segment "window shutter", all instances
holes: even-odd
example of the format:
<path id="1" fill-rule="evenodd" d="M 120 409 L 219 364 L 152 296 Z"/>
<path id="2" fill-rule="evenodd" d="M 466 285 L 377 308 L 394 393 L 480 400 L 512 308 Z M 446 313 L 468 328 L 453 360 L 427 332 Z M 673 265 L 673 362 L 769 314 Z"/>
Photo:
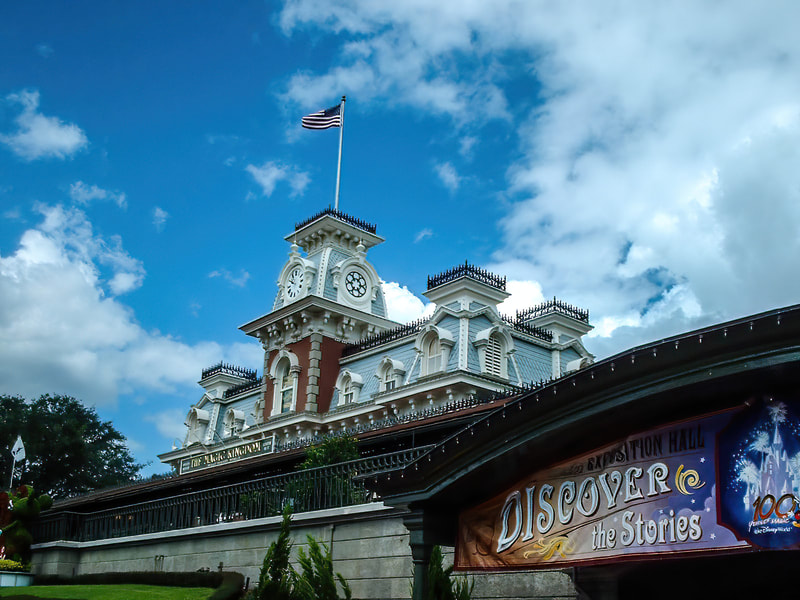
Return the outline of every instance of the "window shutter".
<path id="1" fill-rule="evenodd" d="M 490 336 L 486 347 L 485 356 L 485 373 L 497 376 L 502 376 L 502 347 L 496 336 Z"/>

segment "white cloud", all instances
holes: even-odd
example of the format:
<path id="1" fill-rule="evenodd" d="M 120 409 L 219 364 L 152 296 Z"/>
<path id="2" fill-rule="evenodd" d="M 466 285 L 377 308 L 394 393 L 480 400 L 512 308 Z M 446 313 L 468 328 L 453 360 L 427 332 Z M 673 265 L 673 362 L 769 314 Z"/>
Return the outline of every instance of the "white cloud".
<path id="1" fill-rule="evenodd" d="M 452 193 L 458 190 L 461 179 L 452 163 L 448 162 L 434 164 L 434 168 L 437 175 L 444 186 Z"/>
<path id="2" fill-rule="evenodd" d="M 247 165 L 245 169 L 255 180 L 261 187 L 263 196 L 271 197 L 277 184 L 282 181 L 287 181 L 291 190 L 290 196 L 301 196 L 305 191 L 310 180 L 308 173 L 299 171 L 297 168 L 275 161 L 268 161 L 259 167 L 251 164 Z"/>
<path id="3" fill-rule="evenodd" d="M 22 105 L 22 112 L 16 117 L 17 131 L 10 134 L 0 134 L 0 142 L 8 146 L 15 154 L 29 161 L 41 158 L 67 158 L 89 145 L 85 134 L 77 125 L 63 122 L 56 117 L 48 117 L 38 112 L 39 102 L 39 92 L 26 90 L 19 93 L 7 95 L 6 100 L 12 103 Z"/>
<path id="4" fill-rule="evenodd" d="M 166 438 L 171 439 L 177 447 L 181 447 L 187 432 L 187 428 L 184 424 L 188 410 L 184 410 L 175 408 L 151 414 L 147 414 L 143 417 L 144 421 L 152 423 L 160 434 Z"/>
<path id="5" fill-rule="evenodd" d="M 261 353 L 258 344 L 237 344 L 227 347 L 211 342 L 187 344 L 170 336 L 144 330 L 138 323 L 132 310 L 114 295 L 140 286 L 145 275 L 141 263 L 127 254 L 118 237 L 107 241 L 94 234 L 86 217 L 80 210 L 43 206 L 38 208 L 44 219 L 39 225 L 24 232 L 18 247 L 12 254 L 0 257 L 0 373 L 5 393 L 34 397 L 43 393 L 71 394 L 90 404 L 106 405 L 115 403 L 119 395 L 134 391 L 174 393 L 178 389 L 193 390 L 200 369 L 222 359 L 248 365 L 259 365 Z"/>
<path id="6" fill-rule="evenodd" d="M 317 103 L 331 88 L 364 92 L 363 102 L 395 103 L 450 117 L 457 127 L 470 123 L 470 132 L 494 119 L 512 116 L 517 158 L 508 170 L 509 215 L 502 221 L 503 240 L 492 269 L 521 281 L 537 281 L 545 292 L 589 309 L 599 328 L 590 341 L 608 352 L 698 325 L 796 302 L 800 292 L 800 118 L 800 52 L 794 25 L 800 17 L 800 5 L 786 0 L 762 5 L 735 1 L 722 16 L 717 2 L 681 2 L 656 5 L 630 1 L 609 6 L 589 3 L 412 1 L 403 3 L 295 0 L 284 7 L 279 21 L 287 35 L 307 28 L 330 34 L 343 42 L 327 73 L 301 73 L 288 80 L 286 95 L 300 103 Z M 526 88 L 536 92 L 528 98 L 518 92 Z M 508 102 L 505 90 L 513 90 L 515 102 Z"/>
<path id="7" fill-rule="evenodd" d="M 222 269 L 215 270 L 208 274 L 208 278 L 216 278 L 220 277 L 235 287 L 244 287 L 251 276 L 248 272 L 242 269 L 238 276 L 233 275 L 228 269 Z"/>
<path id="8" fill-rule="evenodd" d="M 388 316 L 390 319 L 401 323 L 406 323 L 424 317 L 430 316 L 435 308 L 435 305 L 426 302 L 413 294 L 407 287 L 395 282 L 381 282 L 381 284 L 387 306 Z"/>
<path id="9" fill-rule="evenodd" d="M 474 136 L 463 136 L 459 141 L 459 154 L 468 159 L 472 158 L 473 150 L 478 141 L 478 139 Z"/>
<path id="10" fill-rule="evenodd" d="M 424 228 L 418 232 L 414 239 L 414 243 L 418 243 L 423 240 L 429 238 L 433 236 L 433 231 L 429 228 Z"/>
<path id="11" fill-rule="evenodd" d="M 541 303 L 545 300 L 539 282 L 532 281 L 508 280 L 506 286 L 506 291 L 512 295 L 504 301 L 498 306 L 498 310 L 503 314 L 514 316 L 517 311 L 521 311 Z"/>
<path id="12" fill-rule="evenodd" d="M 85 206 L 94 200 L 109 200 L 114 202 L 120 208 L 127 208 L 126 194 L 118 191 L 109 191 L 94 185 L 89 186 L 81 181 L 78 181 L 70 185 L 70 197 L 77 203 Z"/>
<path id="13" fill-rule="evenodd" d="M 162 232 L 165 228 L 166 222 L 169 217 L 169 213 L 160 207 L 156 206 L 153 210 L 153 224 L 158 232 Z"/>

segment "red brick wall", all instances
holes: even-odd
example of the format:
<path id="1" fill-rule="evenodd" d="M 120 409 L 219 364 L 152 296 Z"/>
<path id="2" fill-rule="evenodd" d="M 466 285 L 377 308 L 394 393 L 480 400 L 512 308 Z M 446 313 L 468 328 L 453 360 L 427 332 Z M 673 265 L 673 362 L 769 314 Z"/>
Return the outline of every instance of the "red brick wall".
<path id="1" fill-rule="evenodd" d="M 320 375 L 319 386 L 318 409 L 320 413 L 326 412 L 330 409 L 334 388 L 339 370 L 339 361 L 341 357 L 344 346 L 344 344 L 331 339 L 323 337 L 321 346 L 322 358 L 320 362 Z"/>
<path id="2" fill-rule="evenodd" d="M 320 370 L 318 408 L 318 412 L 327 412 L 330 408 L 335 384 L 339 369 L 339 361 L 345 344 L 323 337 L 321 348 L 322 358 L 320 362 Z M 301 371 L 298 378 L 298 388 L 297 411 L 305 410 L 306 404 L 306 390 L 308 383 L 309 353 L 311 349 L 311 342 L 308 337 L 289 345 L 285 348 L 297 356 Z M 264 420 L 268 419 L 273 409 L 274 389 L 274 383 L 267 375 L 266 379 L 264 405 Z M 266 369 L 270 369 L 279 351 L 274 350 L 269 353 Z"/>

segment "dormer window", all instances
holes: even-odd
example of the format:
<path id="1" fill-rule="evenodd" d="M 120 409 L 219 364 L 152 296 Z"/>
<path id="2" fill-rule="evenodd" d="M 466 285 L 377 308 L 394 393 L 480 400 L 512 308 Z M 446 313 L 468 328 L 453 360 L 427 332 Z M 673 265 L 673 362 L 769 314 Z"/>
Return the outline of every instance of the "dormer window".
<path id="1" fill-rule="evenodd" d="M 432 333 L 425 338 L 423 346 L 423 367 L 426 375 L 435 373 L 441 370 L 442 356 L 442 352 L 439 338 L 436 334 Z"/>
<path id="2" fill-rule="evenodd" d="M 394 360 L 386 356 L 381 361 L 375 374 L 379 381 L 378 392 L 387 392 L 393 390 L 400 385 L 402 385 L 402 378 L 405 371 L 403 365 L 400 361 Z"/>
<path id="3" fill-rule="evenodd" d="M 235 437 L 241 432 L 244 427 L 245 419 L 243 411 L 231 408 L 226 411 L 224 422 L 224 434 L 226 438 Z"/>
<path id="4" fill-rule="evenodd" d="M 361 376 L 346 369 L 342 371 L 337 379 L 336 387 L 339 395 L 338 405 L 340 406 L 358 403 L 360 394 L 363 383 Z"/>
<path id="5" fill-rule="evenodd" d="M 420 331 L 416 340 L 415 347 L 420 356 L 420 376 L 424 377 L 446 371 L 450 354 L 455 342 L 451 333 L 446 329 L 429 324 Z"/>
<path id="6" fill-rule="evenodd" d="M 502 375 L 502 366 L 504 358 L 504 352 L 502 342 L 497 334 L 494 334 L 489 337 L 485 352 L 485 373 L 501 377 Z"/>
<path id="7" fill-rule="evenodd" d="M 509 379 L 508 364 L 510 355 L 513 351 L 513 341 L 510 335 L 501 326 L 497 325 L 477 333 L 474 345 L 478 351 L 480 367 L 483 374 L 505 379 Z"/>
<path id="8" fill-rule="evenodd" d="M 188 446 L 192 444 L 201 442 L 210 418 L 208 411 L 194 407 L 189 412 L 185 421 L 185 425 L 189 428 L 184 444 Z"/>
<path id="9" fill-rule="evenodd" d="M 343 404 L 351 404 L 353 401 L 353 390 L 352 381 L 349 377 L 344 380 L 342 390 Z"/>

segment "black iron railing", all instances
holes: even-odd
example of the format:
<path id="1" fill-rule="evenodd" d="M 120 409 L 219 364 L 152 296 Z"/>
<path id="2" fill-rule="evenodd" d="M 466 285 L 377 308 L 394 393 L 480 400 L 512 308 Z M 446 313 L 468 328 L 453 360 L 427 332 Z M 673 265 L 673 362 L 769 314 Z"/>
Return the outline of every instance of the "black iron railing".
<path id="1" fill-rule="evenodd" d="M 505 291 L 506 287 L 506 276 L 501 277 L 486 270 L 472 265 L 465 261 L 465 263 L 436 275 L 432 276 L 428 276 L 427 283 L 428 281 L 427 289 L 430 290 L 451 281 L 464 277 L 468 277 L 496 288 Z"/>
<path id="2" fill-rule="evenodd" d="M 530 324 L 518 318 L 513 318 L 506 315 L 501 315 L 503 321 L 515 329 L 548 342 L 552 341 L 553 337 L 553 333 L 543 328 Z"/>
<path id="3" fill-rule="evenodd" d="M 380 333 L 369 336 L 357 342 L 347 345 L 343 350 L 343 357 L 352 355 L 367 349 L 383 345 L 419 332 L 429 319 L 423 318 Z"/>
<path id="4" fill-rule="evenodd" d="M 234 386 L 228 389 L 223 392 L 223 400 L 234 396 L 254 389 L 258 389 L 262 385 L 263 378 L 258 378 L 258 379 Z"/>
<path id="5" fill-rule="evenodd" d="M 329 207 L 322 211 L 303 221 L 295 224 L 295 232 L 326 215 L 332 216 L 340 220 L 370 233 L 375 234 L 376 232 L 376 225 L 370 223 Z"/>
<path id="6" fill-rule="evenodd" d="M 430 448 L 425 446 L 384 455 L 369 457 L 335 465 L 253 480 L 236 484 L 88 513 L 53 510 L 42 515 L 34 533 L 34 539 L 41 543 L 61 540 L 72 541 L 87 541 L 161 532 L 279 515 L 286 503 L 291 504 L 295 513 L 366 503 L 375 500 L 359 477 L 410 463 Z"/>
<path id="7" fill-rule="evenodd" d="M 516 312 L 516 320 L 523 321 L 532 319 L 552 312 L 556 312 L 580 321 L 587 323 L 589 322 L 589 311 L 571 305 L 559 300 L 554 297 L 553 299 L 527 309 Z"/>
<path id="8" fill-rule="evenodd" d="M 201 380 L 219 373 L 230 375 L 253 381 L 257 379 L 257 371 L 253 369 L 249 369 L 221 362 L 202 371 Z"/>

